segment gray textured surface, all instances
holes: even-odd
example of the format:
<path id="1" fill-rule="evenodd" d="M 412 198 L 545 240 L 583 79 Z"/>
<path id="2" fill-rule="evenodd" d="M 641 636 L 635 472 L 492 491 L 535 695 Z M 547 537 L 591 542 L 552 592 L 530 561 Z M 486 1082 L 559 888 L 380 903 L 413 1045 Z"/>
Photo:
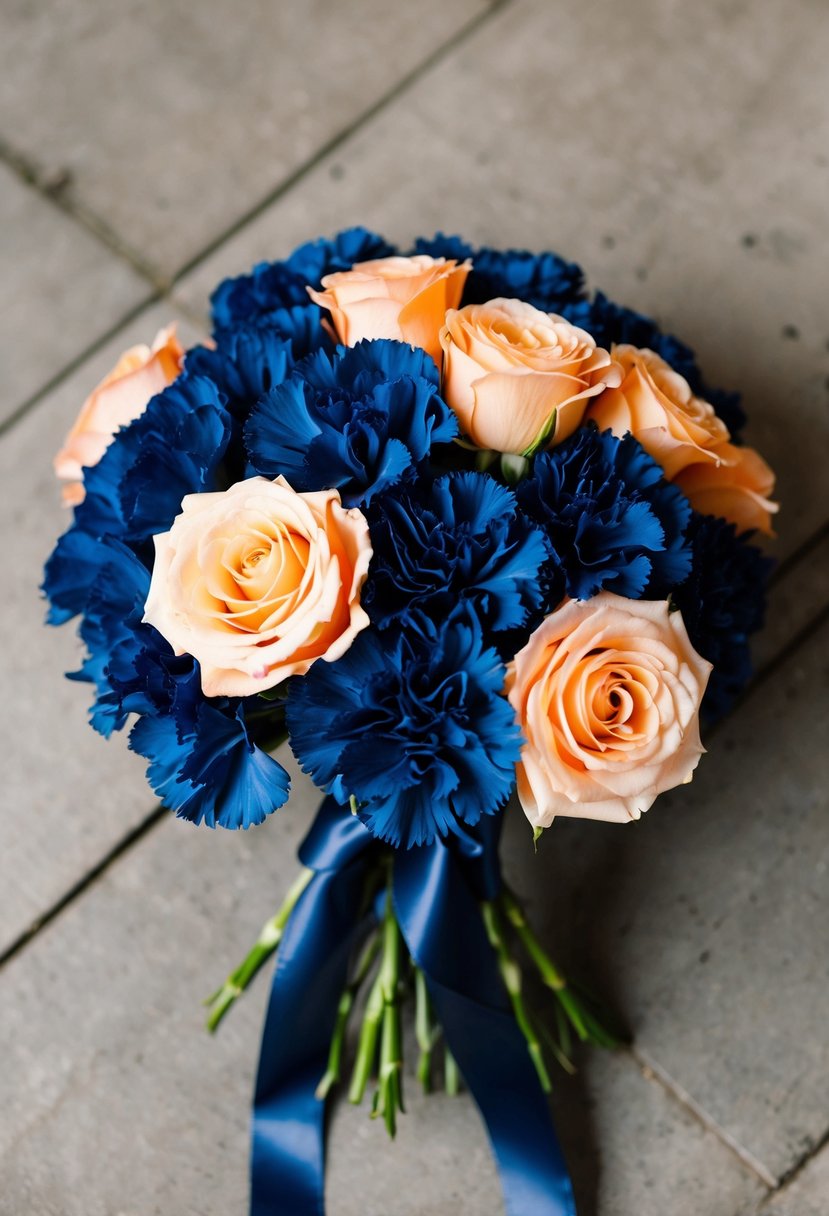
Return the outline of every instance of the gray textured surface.
<path id="1" fill-rule="evenodd" d="M 89 686 L 64 679 L 62 673 L 78 669 L 83 651 L 72 624 L 59 630 L 44 628 L 46 605 L 38 593 L 45 561 L 59 534 L 71 523 L 71 514 L 62 508 L 50 460 L 88 392 L 115 363 L 120 352 L 136 342 L 151 342 L 158 328 L 173 316 L 171 309 L 159 305 L 139 317 L 33 409 L 0 441 L 0 529 L 6 540 L 9 567 L 14 573 L 0 601 L 0 636 L 7 640 L 3 655 L 4 677 L 14 695 L 0 698 L 0 729 L 5 753 L 13 760 L 3 781 L 8 820 L 0 857 L 0 954 L 153 809 L 155 799 L 144 779 L 144 762 L 127 750 L 125 737 L 117 737 L 109 745 L 88 726 L 87 709 L 92 698 Z M 184 343 L 196 342 L 197 330 L 180 320 L 179 333 Z"/>
<path id="2" fill-rule="evenodd" d="M 634 15 L 609 17 L 605 4 L 562 5 L 539 1 L 511 4 L 332 154 L 280 201 L 209 258 L 179 289 L 198 308 L 218 279 L 316 234 L 361 221 L 403 241 L 440 229 L 495 244 L 554 249 L 580 262 L 610 297 L 654 315 L 696 349 L 711 382 L 743 389 L 751 422 L 747 438 L 775 464 L 786 511 L 780 518 L 778 555 L 788 553 L 825 521 L 826 494 L 802 492 L 803 483 L 815 485 L 829 464 L 829 335 L 825 310 L 827 250 L 825 203 L 829 174 L 829 113 L 823 68 L 829 53 L 829 22 L 818 20 L 812 0 L 793 0 L 782 23 L 775 5 L 708 0 L 693 5 L 657 0 L 638 0 Z"/>
<path id="3" fill-rule="evenodd" d="M 61 373 L 151 292 L 116 249 L 166 273 L 205 254 L 204 262 L 175 288 L 183 309 L 199 314 L 215 281 L 320 233 L 360 221 L 402 240 L 439 228 L 497 244 L 556 248 L 580 261 L 610 295 L 656 315 L 695 346 L 711 380 L 744 388 L 753 441 L 781 472 L 780 556 L 801 555 L 781 568 L 757 656 L 764 680 L 715 734 L 693 786 L 662 799 L 637 827 L 558 824 L 534 857 L 520 816 L 509 822 L 507 864 L 563 964 L 594 983 L 635 1030 L 638 1056 L 586 1054 L 576 1080 L 559 1079 L 554 1104 L 584 1216 L 827 1216 L 829 1109 L 826 690 L 829 584 L 826 483 L 829 352 L 825 305 L 829 29 L 815 0 L 786 6 L 640 0 L 622 9 L 521 0 L 504 3 L 363 122 L 361 115 L 488 6 L 479 0 L 404 9 L 371 1 L 287 7 L 121 3 L 103 15 L 90 4 L 10 2 L 0 43 L 0 161 L 29 162 L 41 182 L 69 169 L 60 207 L 0 162 L 2 419 L 55 377 L 58 385 L 0 437 L 6 567 L 0 622 L 8 695 L 0 708 L 6 779 L 0 859 L 0 951 L 44 916 L 153 810 L 153 797 L 122 737 L 106 745 L 85 724 L 86 689 L 61 680 L 79 655 L 71 631 L 45 631 L 36 590 L 42 560 L 65 520 L 50 473 L 51 456 L 84 396 L 126 345 L 149 337 L 176 309 L 164 302 L 138 318 L 68 376 Z M 199 831 L 165 818 L 103 870 L 6 964 L 0 1014 L 0 1216 L 209 1216 L 245 1210 L 248 1105 L 267 981 L 260 981 L 213 1042 L 202 1032 L 200 1000 L 245 950 L 294 873 L 294 852 L 317 799 L 301 777 L 289 808 L 246 836 Z M 420 1099 L 409 1080 L 409 1114 L 393 1147 L 364 1111 L 338 1107 L 333 1122 L 328 1183 L 331 1216 L 492 1216 L 502 1211 L 486 1137 L 469 1100 Z M 281 196 L 227 240 L 230 230 L 301 165 L 316 160 Z M 107 243 L 89 234 L 96 215 Z"/>
<path id="4" fill-rule="evenodd" d="M 172 273 L 253 208 L 328 141 L 345 129 L 468 21 L 487 9 L 484 0 L 432 0 L 416 6 L 389 5 L 382 0 L 361 0 L 355 6 L 317 0 L 299 6 L 260 0 L 240 6 L 229 0 L 144 4 L 134 0 L 121 0 L 104 11 L 91 0 L 78 3 L 12 1 L 4 7 L 0 65 L 0 112 L 7 141 L 48 172 L 64 171 L 71 176 L 64 192 L 100 216 L 125 244 L 162 272 Z"/>
<path id="5" fill-rule="evenodd" d="M 1 1082 L 4 1116 L 0 1126 L 0 1212 L 5 1216 L 109 1216 L 114 1212 L 211 1216 L 243 1210 L 246 1187 L 247 1109 L 267 984 L 262 979 L 212 1040 L 202 1031 L 200 999 L 244 950 L 294 872 L 294 850 L 316 804 L 316 792 L 300 776 L 292 805 L 255 835 L 215 835 L 165 820 L 7 968 L 6 987 L 15 997 L 0 1004 L 0 1040 L 9 1045 Z M 603 1057 L 595 1053 L 576 1082 L 559 1081 L 558 1117 L 585 1211 L 610 1216 L 661 1216 L 669 1210 L 727 1216 L 762 1194 L 760 1183 L 628 1057 Z M 330 1216 L 438 1216 L 450 1208 L 466 1216 L 495 1216 L 503 1210 L 482 1126 L 467 1097 L 421 1099 L 409 1075 L 406 1116 L 394 1146 L 366 1112 L 339 1105 L 333 1123 L 329 1180 Z M 685 1209 L 670 1209 L 673 1196 L 686 1195 Z"/>
<path id="6" fill-rule="evenodd" d="M 87 347 L 123 319 L 129 310 L 149 295 L 149 288 L 128 265 L 116 258 L 94 238 L 0 163 L 0 279 L 3 285 L 0 307 L 0 423 Z"/>
<path id="7" fill-rule="evenodd" d="M 757 1216 L 825 1216 L 829 1208 L 829 1148 L 824 1147 L 788 1185 L 769 1204 L 758 1211 Z"/>

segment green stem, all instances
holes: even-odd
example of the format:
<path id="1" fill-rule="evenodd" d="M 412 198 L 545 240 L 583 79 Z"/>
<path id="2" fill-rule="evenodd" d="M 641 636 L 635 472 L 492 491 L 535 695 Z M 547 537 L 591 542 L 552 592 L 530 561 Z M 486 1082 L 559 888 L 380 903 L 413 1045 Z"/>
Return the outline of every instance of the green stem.
<path id="1" fill-rule="evenodd" d="M 447 1045 L 444 1056 L 444 1085 L 447 1095 L 452 1096 L 457 1096 L 460 1091 L 460 1075 L 457 1063 Z"/>
<path id="2" fill-rule="evenodd" d="M 504 886 L 499 897 L 499 904 L 540 974 L 543 983 L 557 993 L 567 988 L 567 982 L 542 946 L 528 922 L 524 911 L 513 894 Z"/>
<path id="3" fill-rule="evenodd" d="M 206 1024 L 209 1031 L 215 1031 L 227 1011 L 248 986 L 258 971 L 278 947 L 290 917 L 300 897 L 314 876 L 314 870 L 303 868 L 289 890 L 283 903 L 275 915 L 264 925 L 256 942 L 240 965 L 228 976 L 223 985 L 203 1003 L 211 1009 Z"/>
<path id="4" fill-rule="evenodd" d="M 396 1135 L 396 1113 L 403 1110 L 402 1089 L 402 1041 L 399 996 L 401 949 L 401 938 L 394 911 L 390 875 L 382 928 L 383 952 L 378 980 L 381 986 L 383 1005 L 378 1085 L 373 1104 L 372 1117 L 383 1117 L 390 1138 Z"/>
<path id="5" fill-rule="evenodd" d="M 569 985 L 566 979 L 539 941 L 516 897 L 508 888 L 503 887 L 498 899 L 498 904 L 535 966 L 544 985 L 552 990 L 578 1038 L 583 1042 L 591 1042 L 609 1048 L 617 1047 L 620 1041 L 594 1017 Z"/>
<path id="6" fill-rule="evenodd" d="M 324 1100 L 333 1086 L 340 1082 L 347 1024 L 358 992 L 371 968 L 379 950 L 380 940 L 377 934 L 373 933 L 365 945 L 359 957 L 353 977 L 341 995 L 338 1005 L 337 1016 L 331 1042 L 326 1071 L 317 1088 L 315 1096 L 320 1100 Z"/>
<path id="7" fill-rule="evenodd" d="M 349 1089 L 348 1100 L 353 1104 L 359 1104 L 363 1098 L 365 1089 L 374 1067 L 379 1029 L 383 1013 L 383 992 L 379 974 L 371 988 L 364 1012 L 360 1033 L 357 1052 Z"/>
<path id="8" fill-rule="evenodd" d="M 536 1069 L 541 1085 L 545 1092 L 550 1092 L 552 1086 L 545 1062 L 541 1045 L 524 1003 L 522 992 L 522 973 L 517 961 L 511 956 L 495 903 L 486 902 L 481 905 L 484 923 L 489 941 L 495 951 L 500 971 L 512 1005 L 515 1018 L 525 1038 L 530 1056 Z"/>
<path id="9" fill-rule="evenodd" d="M 414 973 L 415 989 L 415 1034 L 419 1049 L 417 1075 L 425 1095 L 431 1091 L 431 1074 L 432 1052 L 438 1037 L 439 1032 L 432 1018 L 431 1004 L 424 974 L 420 969 L 416 968 Z"/>

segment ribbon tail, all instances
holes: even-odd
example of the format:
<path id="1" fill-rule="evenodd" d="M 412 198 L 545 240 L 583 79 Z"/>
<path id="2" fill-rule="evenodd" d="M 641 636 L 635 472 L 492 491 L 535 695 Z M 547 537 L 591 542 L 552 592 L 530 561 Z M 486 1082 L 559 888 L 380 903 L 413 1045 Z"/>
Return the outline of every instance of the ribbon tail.
<path id="1" fill-rule="evenodd" d="M 443 844 L 396 854 L 394 865 L 394 895 L 398 921 L 412 957 L 425 975 L 435 1009 L 450 1048 L 485 1121 L 500 1176 L 508 1216 L 577 1216 L 572 1186 L 554 1129 L 548 1103 L 531 1062 L 524 1038 L 514 1018 L 486 935 L 477 899 L 456 858 Z"/>
<path id="2" fill-rule="evenodd" d="M 339 999 L 347 979 L 348 963 L 362 919 L 361 908 L 371 840 L 362 825 L 329 800 L 324 804 L 299 855 L 305 864 L 318 871 L 295 906 L 280 945 L 264 1029 L 253 1107 L 250 1216 L 324 1216 L 324 1103 L 314 1094 L 325 1070 Z"/>

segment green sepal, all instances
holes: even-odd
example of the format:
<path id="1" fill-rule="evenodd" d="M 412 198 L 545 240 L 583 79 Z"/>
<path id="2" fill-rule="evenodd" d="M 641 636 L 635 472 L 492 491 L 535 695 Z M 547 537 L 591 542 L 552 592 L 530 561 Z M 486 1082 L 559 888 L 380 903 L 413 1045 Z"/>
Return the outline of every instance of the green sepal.
<path id="1" fill-rule="evenodd" d="M 528 459 L 532 458 L 537 452 L 547 441 L 553 433 L 555 429 L 557 416 L 557 410 L 554 410 L 531 445 L 521 454 Z"/>
<path id="2" fill-rule="evenodd" d="M 502 453 L 500 459 L 501 472 L 506 482 L 511 486 L 518 484 L 527 474 L 529 467 L 529 461 L 526 456 L 509 453 Z"/>

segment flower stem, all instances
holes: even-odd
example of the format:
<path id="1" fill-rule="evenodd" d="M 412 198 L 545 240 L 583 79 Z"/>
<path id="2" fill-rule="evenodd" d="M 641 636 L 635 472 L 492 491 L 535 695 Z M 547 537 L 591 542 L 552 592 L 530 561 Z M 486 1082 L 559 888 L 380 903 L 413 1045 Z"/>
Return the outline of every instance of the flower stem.
<path id="1" fill-rule="evenodd" d="M 316 1098 L 324 1101 L 333 1086 L 340 1082 L 347 1024 L 358 992 L 369 972 L 379 951 L 380 941 L 377 933 L 372 933 L 361 951 L 353 976 L 341 995 L 325 1073 L 315 1091 Z"/>
<path id="2" fill-rule="evenodd" d="M 392 902 L 391 877 L 389 879 L 382 929 L 383 951 L 378 979 L 381 989 L 383 1004 L 381 1029 L 380 1064 L 377 1086 L 373 1102 L 372 1117 L 383 1117 L 390 1138 L 396 1135 L 396 1115 L 398 1110 L 403 1111 L 402 1080 L 402 1041 L 399 996 L 401 949 L 401 938 Z"/>
<path id="3" fill-rule="evenodd" d="M 378 1035 L 383 1012 L 383 993 L 379 974 L 371 987 L 364 1012 L 360 1033 L 357 1052 L 349 1089 L 348 1100 L 353 1104 L 359 1104 L 363 1098 L 365 1089 L 374 1067 Z"/>
<path id="4" fill-rule="evenodd" d="M 522 973 L 519 965 L 510 952 L 495 902 L 484 902 L 481 906 L 484 923 L 489 941 L 496 954 L 500 971 L 512 1005 L 515 1018 L 525 1038 L 529 1053 L 544 1091 L 549 1093 L 552 1087 L 544 1059 L 542 1047 L 524 1003 L 522 992 Z"/>
<path id="5" fill-rule="evenodd" d="M 415 1034 L 419 1049 L 417 1075 L 425 1095 L 431 1092 L 431 1074 L 432 1052 L 439 1035 L 439 1030 L 433 1020 L 430 1000 L 424 974 L 419 968 L 415 968 L 414 976 L 415 988 Z"/>
<path id="6" fill-rule="evenodd" d="M 498 904 L 535 966 L 544 985 L 553 991 L 560 1006 L 578 1038 L 583 1042 L 591 1042 L 603 1047 L 614 1048 L 619 1046 L 619 1039 L 602 1025 L 600 1021 L 592 1014 L 574 991 L 539 941 L 515 895 L 504 886 L 498 898 Z M 564 1045 L 565 1053 L 570 1049 Z"/>
<path id="7" fill-rule="evenodd" d="M 460 1091 L 460 1075 L 458 1067 L 453 1055 L 447 1046 L 445 1046 L 444 1059 L 444 1085 L 446 1093 L 450 1096 L 457 1096 Z"/>
<path id="8" fill-rule="evenodd" d="M 204 1004 L 211 1008 L 206 1024 L 208 1030 L 214 1032 L 226 1013 L 235 1001 L 245 990 L 261 967 L 279 946 L 289 919 L 299 899 L 314 876 L 314 870 L 303 868 L 290 888 L 283 903 L 275 915 L 264 925 L 256 942 L 240 965 L 230 974 L 221 987 L 205 1000 Z"/>
<path id="9" fill-rule="evenodd" d="M 512 926 L 535 965 L 545 985 L 558 993 L 566 988 L 566 981 L 538 940 L 527 919 L 523 909 L 511 891 L 503 887 L 498 901 L 507 919 Z"/>

